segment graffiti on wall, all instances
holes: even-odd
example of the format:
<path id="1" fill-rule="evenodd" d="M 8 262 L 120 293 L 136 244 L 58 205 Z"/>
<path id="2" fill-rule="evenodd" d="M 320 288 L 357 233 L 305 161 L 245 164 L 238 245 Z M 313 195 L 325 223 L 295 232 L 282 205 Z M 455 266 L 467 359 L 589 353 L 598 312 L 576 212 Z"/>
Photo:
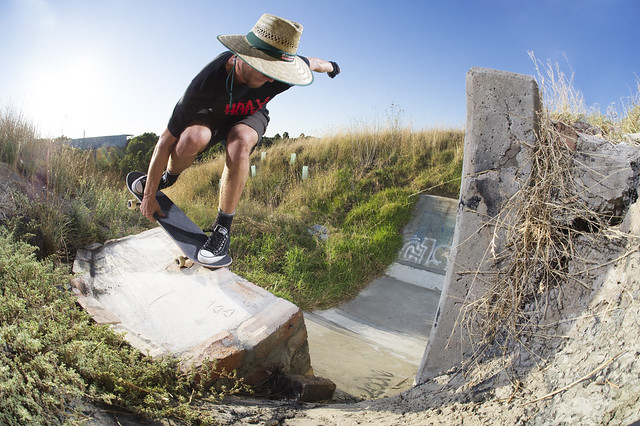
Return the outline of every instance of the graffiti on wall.
<path id="1" fill-rule="evenodd" d="M 400 255 L 400 261 L 411 263 L 425 267 L 445 270 L 450 247 L 450 245 L 438 245 L 437 239 L 429 238 L 422 238 L 414 237 L 405 242 Z"/>
<path id="2" fill-rule="evenodd" d="M 447 261 L 452 243 L 455 224 L 455 213 L 457 205 L 457 200 L 444 199 L 439 197 L 423 196 L 416 207 L 415 214 L 411 224 L 405 230 L 403 247 L 399 255 L 399 261 L 416 267 L 433 270 L 442 274 L 446 271 Z"/>

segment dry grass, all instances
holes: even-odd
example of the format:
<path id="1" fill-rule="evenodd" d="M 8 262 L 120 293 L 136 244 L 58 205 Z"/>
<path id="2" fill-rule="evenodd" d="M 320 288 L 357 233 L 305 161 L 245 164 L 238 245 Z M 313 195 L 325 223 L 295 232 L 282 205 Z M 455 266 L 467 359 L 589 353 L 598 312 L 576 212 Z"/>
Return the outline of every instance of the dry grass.
<path id="1" fill-rule="evenodd" d="M 407 222 L 416 198 L 409 196 L 423 191 L 444 196 L 458 196 L 464 132 L 457 129 L 440 129 L 415 132 L 395 126 L 385 129 L 379 126 L 362 127 L 322 138 L 302 138 L 278 142 L 268 147 L 257 146 L 250 160 L 257 174 L 249 178 L 238 207 L 232 230 L 231 251 L 234 262 L 234 271 L 258 285 L 307 309 L 329 307 L 353 296 L 373 277 L 378 275 L 391 263 L 402 243 L 400 229 Z M 175 185 L 167 190 L 168 195 L 201 227 L 208 228 L 213 222 L 217 213 L 219 181 L 223 168 L 223 154 L 193 166 L 186 170 Z M 325 242 L 309 233 L 309 228 L 321 224 L 331 237 Z M 302 178 L 303 165 L 308 168 L 308 178 Z M 296 164 L 291 164 L 291 154 L 296 154 Z"/>
<path id="2" fill-rule="evenodd" d="M 570 152 L 560 140 L 552 125 L 548 124 L 543 126 L 538 145 L 533 153 L 531 175 L 529 180 L 502 208 L 500 213 L 489 225 L 494 228 L 494 244 L 487 248 L 485 257 L 492 259 L 491 263 L 499 266 L 486 294 L 463 307 L 463 322 L 470 329 L 472 324 L 483 324 L 479 333 L 476 328 L 471 334 L 477 339 L 477 346 L 485 345 L 501 333 L 517 339 L 528 329 L 529 314 L 523 310 L 526 304 L 546 294 L 548 289 L 563 281 L 566 274 L 565 266 L 568 259 L 573 257 L 573 231 L 570 218 L 576 214 L 590 220 L 594 218 L 585 206 L 580 206 L 570 174 L 572 157 Z M 505 249 L 496 251 L 499 246 Z"/>
<path id="3" fill-rule="evenodd" d="M 617 110 L 615 102 L 609 105 L 605 113 L 601 112 L 597 106 L 586 106 L 582 92 L 574 87 L 574 73 L 567 75 L 558 63 L 553 63 L 549 60 L 545 63 L 537 59 L 532 51 L 528 53 L 534 64 L 537 74 L 538 84 L 541 90 L 543 102 L 548 119 L 570 125 L 577 123 L 585 123 L 593 127 L 592 131 L 602 137 L 615 143 L 622 141 L 638 145 L 637 139 L 629 138 L 628 135 L 640 132 L 640 78 L 636 74 L 635 92 L 621 98 L 617 103 L 622 113 Z"/>

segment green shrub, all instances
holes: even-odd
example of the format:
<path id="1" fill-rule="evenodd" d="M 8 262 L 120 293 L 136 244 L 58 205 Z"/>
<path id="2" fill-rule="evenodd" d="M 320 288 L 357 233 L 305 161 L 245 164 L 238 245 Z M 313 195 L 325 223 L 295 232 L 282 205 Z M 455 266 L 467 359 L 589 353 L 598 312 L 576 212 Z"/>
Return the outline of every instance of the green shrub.
<path id="1" fill-rule="evenodd" d="M 193 396 L 219 398 L 221 394 L 211 393 L 196 385 L 193 375 L 179 375 L 177 360 L 169 358 L 151 359 L 128 345 L 107 326 L 93 324 L 88 314 L 77 307 L 75 297 L 65 289 L 70 279 L 64 268 L 49 261 L 37 261 L 32 246 L 12 240 L 7 231 L 0 227 L 0 424 L 58 424 L 74 414 L 70 411 L 71 403 L 83 398 L 117 405 L 151 417 L 172 417 L 199 422 L 207 421 L 207 413 L 200 413 L 188 404 Z M 211 372 L 205 370 L 200 373 L 205 376 Z M 229 390 L 234 393 L 238 388 Z"/>

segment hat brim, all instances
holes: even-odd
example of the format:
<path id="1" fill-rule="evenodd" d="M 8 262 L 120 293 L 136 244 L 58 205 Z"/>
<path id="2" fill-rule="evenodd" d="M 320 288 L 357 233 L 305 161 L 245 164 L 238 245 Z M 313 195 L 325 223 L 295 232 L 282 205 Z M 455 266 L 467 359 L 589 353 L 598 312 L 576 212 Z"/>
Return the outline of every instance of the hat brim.
<path id="1" fill-rule="evenodd" d="M 313 83 L 313 73 L 305 61 L 296 55 L 292 62 L 286 62 L 272 57 L 258 49 L 251 46 L 244 35 L 219 35 L 217 38 L 221 43 L 253 68 L 271 78 L 288 84 L 305 86 Z"/>

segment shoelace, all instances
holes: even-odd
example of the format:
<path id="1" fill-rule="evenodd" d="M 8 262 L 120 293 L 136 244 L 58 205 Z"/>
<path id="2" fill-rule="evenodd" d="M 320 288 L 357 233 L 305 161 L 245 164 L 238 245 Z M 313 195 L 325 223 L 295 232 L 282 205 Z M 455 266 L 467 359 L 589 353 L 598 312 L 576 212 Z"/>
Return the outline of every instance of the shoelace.
<path id="1" fill-rule="evenodd" d="M 206 242 L 204 246 L 205 249 L 211 249 L 211 253 L 216 253 L 220 251 L 223 247 L 225 243 L 229 233 L 224 231 L 227 229 L 219 225 L 215 225 L 213 231 L 211 235 Z"/>

